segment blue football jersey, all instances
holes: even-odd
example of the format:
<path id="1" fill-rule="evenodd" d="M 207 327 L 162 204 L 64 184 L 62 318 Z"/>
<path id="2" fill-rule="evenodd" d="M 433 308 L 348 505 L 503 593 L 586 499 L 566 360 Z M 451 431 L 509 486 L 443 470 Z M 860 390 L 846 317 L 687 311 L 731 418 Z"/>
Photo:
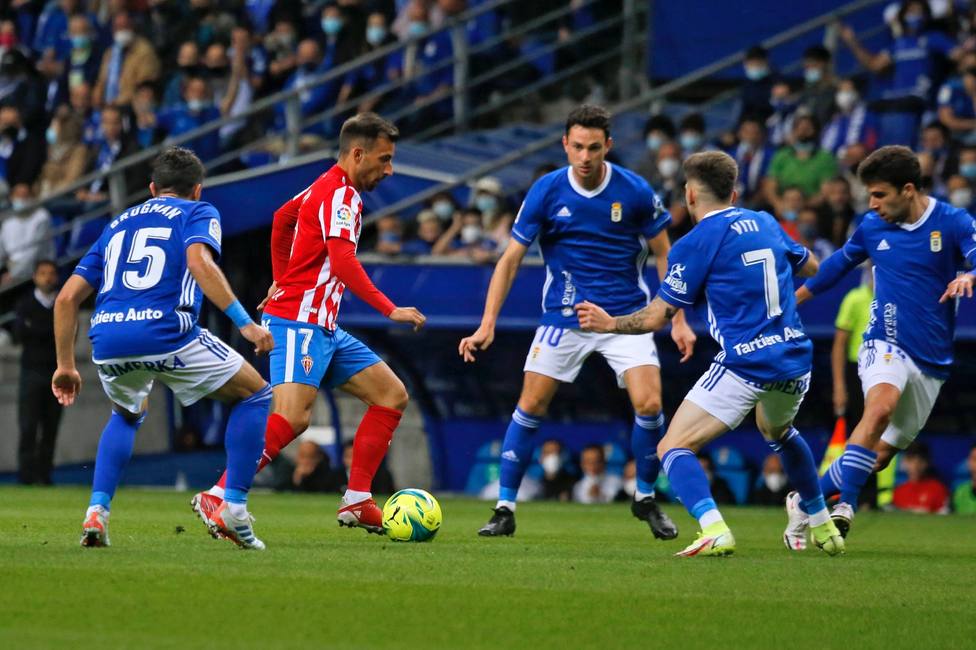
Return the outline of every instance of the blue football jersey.
<path id="1" fill-rule="evenodd" d="M 845 245 L 824 262 L 820 273 L 805 284 L 814 295 L 823 292 L 854 267 L 869 258 L 874 262 L 875 291 L 870 320 L 864 335 L 864 340 L 880 340 L 899 345 L 927 375 L 947 379 L 953 359 L 953 340 L 956 312 L 955 301 L 939 302 L 947 287 L 967 261 L 972 265 L 976 260 L 976 223 L 966 210 L 955 208 L 929 196 L 929 203 L 921 218 L 913 224 L 889 224 L 872 211 L 868 213 Z"/>
<path id="2" fill-rule="evenodd" d="M 673 306 L 684 308 L 694 307 L 708 324 L 710 333 L 722 348 L 714 360 L 746 379 L 758 383 L 795 379 L 811 371 L 812 343 L 804 332 L 796 307 L 794 293 L 793 272 L 805 265 L 809 252 L 789 238 L 775 219 L 766 213 L 732 207 L 707 215 L 671 249 L 668 260 L 669 271 L 658 293 L 659 297 Z"/>
<path id="3" fill-rule="evenodd" d="M 221 242 L 220 214 L 211 204 L 170 197 L 159 197 L 130 208 L 111 221 L 74 271 L 97 290 L 90 332 L 94 360 L 99 361 L 132 356 L 148 356 L 173 352 L 191 341 L 198 333 L 197 323 L 203 295 L 186 265 L 186 247 L 197 242 L 206 243 L 219 257 Z"/>
<path id="4" fill-rule="evenodd" d="M 626 315 L 646 305 L 651 295 L 642 275 L 648 252 L 647 239 L 652 238 L 668 226 L 672 219 L 649 185 L 642 177 L 619 166 L 607 163 L 604 182 L 592 191 L 585 190 L 573 179 L 571 167 L 562 168 L 538 179 L 530 189 L 513 224 L 512 237 L 527 247 L 538 237 L 546 269 L 542 301 L 542 324 L 568 328 L 579 328 L 573 305 L 586 300 L 597 303 L 613 315 Z"/>

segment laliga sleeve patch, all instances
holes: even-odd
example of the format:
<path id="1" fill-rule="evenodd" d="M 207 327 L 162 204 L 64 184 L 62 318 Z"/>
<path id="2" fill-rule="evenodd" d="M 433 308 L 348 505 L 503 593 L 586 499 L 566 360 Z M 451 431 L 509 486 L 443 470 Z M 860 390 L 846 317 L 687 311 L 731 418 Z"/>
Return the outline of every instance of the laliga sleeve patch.
<path id="1" fill-rule="evenodd" d="M 353 213 L 350 207 L 346 205 L 341 205 L 335 212 L 333 220 L 333 227 L 340 229 L 352 229 L 354 221 Z"/>
<path id="2" fill-rule="evenodd" d="M 220 224 L 218 218 L 211 218 L 209 226 L 209 233 L 212 238 L 219 244 L 221 243 L 221 239 L 222 233 Z"/>

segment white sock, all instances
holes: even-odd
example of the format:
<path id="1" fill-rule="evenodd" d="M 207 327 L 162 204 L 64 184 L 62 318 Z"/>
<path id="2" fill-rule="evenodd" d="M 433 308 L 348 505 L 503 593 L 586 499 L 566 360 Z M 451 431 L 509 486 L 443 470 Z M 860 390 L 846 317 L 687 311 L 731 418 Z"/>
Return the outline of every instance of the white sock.
<path id="1" fill-rule="evenodd" d="M 237 519 L 247 519 L 248 515 L 246 504 L 227 502 L 228 511 L 230 512 L 231 516 Z"/>
<path id="2" fill-rule="evenodd" d="M 209 494 L 223 500 L 225 492 L 225 488 L 215 485 L 208 490 Z"/>
<path id="3" fill-rule="evenodd" d="M 495 507 L 497 509 L 503 507 L 508 508 L 511 512 L 515 512 L 516 508 L 516 502 L 512 501 L 504 500 L 498 500 Z"/>
<path id="4" fill-rule="evenodd" d="M 825 524 L 830 519 L 828 511 L 826 508 L 824 508 L 814 514 L 808 515 L 809 521 L 809 525 L 813 527 L 819 526 Z"/>
<path id="5" fill-rule="evenodd" d="M 639 490 L 635 490 L 634 500 L 640 501 L 646 498 L 651 497 L 651 498 L 655 497 L 655 492 L 644 493 Z"/>
<path id="6" fill-rule="evenodd" d="M 344 495 L 343 499 L 346 504 L 349 505 L 363 501 L 367 499 L 371 498 L 371 492 L 364 492 L 347 489 Z"/>
<path id="7" fill-rule="evenodd" d="M 714 524 L 724 522 L 724 520 L 718 509 L 713 508 L 704 513 L 699 519 L 699 523 L 703 531 L 708 527 Z"/>

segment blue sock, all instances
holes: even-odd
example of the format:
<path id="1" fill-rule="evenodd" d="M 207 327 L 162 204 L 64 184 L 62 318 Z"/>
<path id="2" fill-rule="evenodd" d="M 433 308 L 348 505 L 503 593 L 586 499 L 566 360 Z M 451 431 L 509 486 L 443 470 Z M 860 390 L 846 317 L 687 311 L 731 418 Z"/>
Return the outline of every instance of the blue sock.
<path id="1" fill-rule="evenodd" d="M 657 454 L 657 446 L 664 434 L 665 419 L 662 412 L 655 415 L 649 416 L 635 415 L 631 436 L 631 444 L 636 466 L 637 491 L 643 494 L 653 495 L 656 482 L 661 464 Z"/>
<path id="2" fill-rule="evenodd" d="M 840 493 L 842 481 L 841 470 L 843 455 L 834 460 L 820 479 L 821 490 L 825 498 L 829 498 L 832 496 Z"/>
<path id="3" fill-rule="evenodd" d="M 227 458 L 227 476 L 224 500 L 230 503 L 244 504 L 264 448 L 265 429 L 272 396 L 272 391 L 270 385 L 266 386 L 246 399 L 235 404 L 231 409 L 227 424 L 225 436 L 225 446 Z"/>
<path id="4" fill-rule="evenodd" d="M 686 448 L 672 448 L 662 458 L 663 467 L 674 491 L 689 513 L 701 522 L 702 516 L 711 511 L 718 512 L 716 504 L 712 496 L 708 479 L 694 452 Z M 702 523 L 703 528 L 708 524 Z"/>
<path id="5" fill-rule="evenodd" d="M 802 510 L 808 514 L 820 512 L 826 508 L 821 489 L 813 456 L 807 444 L 796 428 L 791 427 L 787 433 L 780 440 L 767 442 L 770 447 L 779 454 L 788 477 L 800 496 L 801 501 L 800 505 Z"/>
<path id="6" fill-rule="evenodd" d="M 118 413 L 113 411 L 100 437 L 96 458 L 90 506 L 98 505 L 108 510 L 112 499 L 125 468 L 131 456 L 136 432 L 145 418 L 144 414 L 132 423 Z"/>
<path id="7" fill-rule="evenodd" d="M 860 492 L 873 471 L 874 465 L 878 455 L 871 450 L 857 445 L 848 444 L 841 458 L 841 501 L 848 504 L 856 511 Z"/>
<path id="8" fill-rule="evenodd" d="M 541 423 L 541 418 L 529 415 L 517 407 L 513 414 L 503 442 L 500 464 L 500 485 L 499 500 L 515 502 L 520 484 L 531 459 L 534 446 L 534 435 L 537 431 Z"/>

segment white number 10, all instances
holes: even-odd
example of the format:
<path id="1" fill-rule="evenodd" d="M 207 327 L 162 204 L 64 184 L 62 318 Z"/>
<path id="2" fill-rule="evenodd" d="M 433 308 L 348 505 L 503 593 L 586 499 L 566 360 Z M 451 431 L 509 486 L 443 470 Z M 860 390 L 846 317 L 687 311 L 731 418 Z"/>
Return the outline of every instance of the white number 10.
<path id="1" fill-rule="evenodd" d="M 774 254 L 770 248 L 764 248 L 743 253 L 741 257 L 744 265 L 749 266 L 761 264 L 763 273 L 767 318 L 773 318 L 782 314 Z"/>
<path id="2" fill-rule="evenodd" d="M 165 269 L 166 253 L 162 247 L 147 244 L 150 239 L 167 240 L 171 237 L 172 228 L 151 227 L 137 230 L 134 234 L 126 262 L 136 264 L 148 259 L 144 274 L 134 270 L 127 270 L 122 273 L 122 282 L 128 288 L 134 290 L 144 290 L 155 286 L 160 280 Z M 114 285 L 121 254 L 125 231 L 120 231 L 111 238 L 105 248 L 105 253 L 102 293 L 109 291 Z"/>

